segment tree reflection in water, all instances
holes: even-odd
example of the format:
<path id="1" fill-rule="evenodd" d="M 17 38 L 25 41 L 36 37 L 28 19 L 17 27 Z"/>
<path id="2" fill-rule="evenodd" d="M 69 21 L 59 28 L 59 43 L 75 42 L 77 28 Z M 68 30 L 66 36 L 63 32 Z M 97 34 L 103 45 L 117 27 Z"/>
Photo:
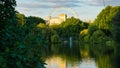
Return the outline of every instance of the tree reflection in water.
<path id="1" fill-rule="evenodd" d="M 44 53 L 44 57 L 46 57 L 45 60 L 46 60 L 45 62 L 47 63 L 46 67 L 49 68 L 114 68 L 113 58 L 112 54 L 113 55 L 112 53 L 107 54 L 103 53 L 100 52 L 102 51 L 98 51 L 96 47 L 96 50 L 93 46 L 92 49 L 91 49 L 90 45 L 86 44 L 82 45 L 74 45 L 71 47 L 68 45 L 53 44 L 52 46 L 51 44 L 49 48 L 51 48 L 47 50 L 49 50 L 49 55 L 47 52 L 46 55 Z M 43 51 L 46 52 L 48 51 Z"/>

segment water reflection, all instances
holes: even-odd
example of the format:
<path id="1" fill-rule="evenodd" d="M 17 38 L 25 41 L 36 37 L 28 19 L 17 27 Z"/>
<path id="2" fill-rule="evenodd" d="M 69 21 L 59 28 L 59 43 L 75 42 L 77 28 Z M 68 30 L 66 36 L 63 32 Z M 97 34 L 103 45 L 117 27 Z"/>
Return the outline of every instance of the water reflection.
<path id="1" fill-rule="evenodd" d="M 104 55 L 99 57 L 98 57 L 96 61 L 98 65 L 98 68 L 116 68 L 112 65 L 114 64 L 113 61 L 113 60 L 110 55 Z"/>
<path id="2" fill-rule="evenodd" d="M 79 67 L 74 67 L 77 68 L 98 68 L 96 64 L 94 59 L 90 58 L 91 59 L 82 59 L 81 63 Z"/>
<path id="3" fill-rule="evenodd" d="M 50 45 L 49 49 L 47 49 L 49 52 L 49 54 L 47 53 L 45 61 L 47 63 L 46 68 L 114 68 L 113 64 L 112 60 L 113 62 L 112 54 L 103 54 L 103 51 L 101 54 L 101 51 L 97 51 L 97 49 L 93 48 L 91 49 L 89 45 L 75 45 L 71 47 L 68 45 L 59 45 L 53 44 L 55 45 Z"/>
<path id="4" fill-rule="evenodd" d="M 66 45 L 51 45 L 50 50 L 49 48 L 49 53 L 51 53 L 51 55 L 47 58 L 46 59 L 46 63 L 47 63 L 46 67 L 49 68 L 97 68 L 97 66 L 94 59 L 91 59 L 89 55 L 89 51 L 87 47 L 87 46 L 82 47 L 84 46 L 75 45 L 71 47 L 72 46 Z"/>
<path id="5" fill-rule="evenodd" d="M 72 62 L 72 63 L 68 61 L 70 60 L 64 59 L 62 57 L 56 56 L 54 56 L 46 60 L 47 65 L 45 66 L 48 68 L 97 68 L 96 64 L 94 59 L 81 59 L 83 60 L 76 62 L 78 61 L 74 62 Z"/>
<path id="6" fill-rule="evenodd" d="M 48 68 L 66 68 L 66 64 L 67 66 L 66 61 L 67 60 L 60 58 L 62 57 L 56 56 L 54 56 L 46 60 L 47 65 L 45 66 Z"/>

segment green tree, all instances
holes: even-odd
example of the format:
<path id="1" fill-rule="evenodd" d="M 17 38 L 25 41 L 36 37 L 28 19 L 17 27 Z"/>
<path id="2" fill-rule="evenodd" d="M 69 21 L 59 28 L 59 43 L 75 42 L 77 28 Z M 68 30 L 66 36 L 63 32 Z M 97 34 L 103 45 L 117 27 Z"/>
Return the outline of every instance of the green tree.
<path id="1" fill-rule="evenodd" d="M 60 38 L 58 34 L 55 34 L 51 36 L 51 42 L 54 43 L 60 43 L 60 41 L 61 43 Z"/>
<path id="2" fill-rule="evenodd" d="M 41 53 L 37 50 L 39 50 L 38 46 L 36 50 L 33 49 L 38 45 L 36 44 L 33 45 L 36 45 L 29 49 L 29 46 L 30 48 L 32 44 L 30 45 L 27 44 L 29 43 L 25 43 L 26 39 L 26 38 L 31 40 L 26 41 L 29 42 L 32 40 L 35 40 L 32 42 L 38 42 L 39 40 L 39 43 L 38 44 L 43 45 L 45 44 L 41 41 L 42 39 L 43 41 L 42 36 L 44 35 L 40 35 L 40 37 L 38 38 L 39 35 L 37 35 L 42 33 L 39 32 L 38 34 L 36 33 L 37 34 L 32 34 L 33 30 L 34 32 L 35 30 L 34 31 L 32 27 L 32 29 L 26 26 L 27 25 L 22 26 L 20 26 L 24 24 L 22 23 L 25 23 L 25 16 L 22 14 L 16 13 L 15 9 L 16 3 L 16 1 L 14 0 L 0 0 L 0 27 L 1 25 L 0 34 L 0 68 L 36 68 L 40 63 L 42 68 L 43 67 L 44 68 L 44 63 L 38 53 Z M 29 30 L 31 29 L 31 31 L 27 32 L 25 31 L 29 28 Z M 35 25 L 34 25 L 34 27 L 37 27 Z M 35 28 L 33 28 L 35 29 L 37 28 Z M 37 57 L 36 55 L 37 53 Z M 33 37 L 35 38 L 32 38 Z M 40 38 L 40 40 L 39 39 Z"/>
<path id="3" fill-rule="evenodd" d="M 95 19 L 95 21 L 94 21 L 94 25 L 96 25 L 100 29 L 104 31 L 104 33 L 106 34 L 106 36 L 111 36 L 111 37 L 114 37 L 114 39 L 118 39 L 119 41 L 120 39 L 118 39 L 119 37 L 117 36 L 119 34 L 118 30 L 119 30 L 119 27 L 118 26 L 119 26 L 119 22 L 120 22 L 120 20 L 118 19 L 120 17 L 120 6 L 116 6 L 117 7 L 108 6 L 100 12 L 100 14 L 97 16 L 97 18 Z M 118 34 L 115 34 L 115 33 L 118 33 Z M 116 36 L 116 37 L 115 37 Z"/>
<path id="4" fill-rule="evenodd" d="M 10 26 L 14 26 L 17 25 L 13 22 L 15 22 L 14 17 L 15 19 L 15 11 L 16 1 L 14 0 L 0 0 L 0 37 L 2 41 L 0 42 L 1 46 L 0 48 L 2 48 L 0 50 L 4 51 L 5 48 L 3 48 L 7 45 L 3 44 L 6 43 L 7 39 L 8 38 L 4 35 L 7 34 L 8 35 L 8 33 L 6 33 L 6 31 Z M 3 46 L 3 45 L 4 45 L 5 46 Z"/>
<path id="5" fill-rule="evenodd" d="M 83 22 L 76 18 L 72 17 L 70 19 L 69 17 L 66 21 L 62 22 L 61 26 L 62 30 L 62 34 L 64 37 L 77 36 L 79 35 L 79 31 L 83 29 L 84 25 L 83 27 L 81 23 L 83 23 Z"/>
<path id="6" fill-rule="evenodd" d="M 45 23 L 45 20 L 41 18 L 33 16 L 28 16 L 30 17 L 26 17 L 26 24 L 31 25 L 31 24 L 34 25 L 32 24 L 36 25 L 40 23 Z"/>
<path id="7" fill-rule="evenodd" d="M 120 38 L 119 34 L 120 36 L 120 30 L 119 32 L 120 28 L 119 25 L 120 27 L 120 18 L 119 20 L 120 16 L 120 6 L 116 6 L 118 7 L 113 7 L 111 10 L 112 13 L 113 11 L 114 15 L 112 18 L 112 21 L 113 25 L 111 29 L 112 34 L 114 39 L 115 40 L 119 43 Z"/>
<path id="8" fill-rule="evenodd" d="M 111 15 L 110 11 L 112 7 L 111 6 L 107 6 L 106 8 L 101 11 L 95 20 L 94 23 L 99 29 L 110 29 L 111 22 L 109 21 L 111 21 L 111 17 L 112 13 Z"/>
<path id="9" fill-rule="evenodd" d="M 112 55 L 102 55 L 104 56 L 99 56 L 96 60 L 98 67 L 99 68 L 115 68 L 115 64 L 114 66 L 113 63 L 114 65 Z"/>
<path id="10" fill-rule="evenodd" d="M 80 35 L 79 38 L 82 42 L 85 41 L 83 42 L 88 42 L 89 38 L 88 31 L 88 29 L 83 29 L 85 30 L 80 31 Z"/>
<path id="11" fill-rule="evenodd" d="M 24 25 L 25 31 L 27 34 L 29 32 L 39 24 L 41 23 L 45 23 L 45 20 L 41 18 L 33 16 L 28 16 L 30 17 L 26 17 L 26 21 Z"/>
<path id="12" fill-rule="evenodd" d="M 16 16 L 18 24 L 23 25 L 26 23 L 25 15 L 24 14 L 16 13 Z"/>
<path id="13" fill-rule="evenodd" d="M 14 18 L 13 17 L 15 16 L 15 12 L 16 2 L 15 0 L 0 0 L 0 32 L 1 30 L 2 29 L 7 28 L 8 23 L 9 24 L 10 24 L 14 23 L 12 22 Z"/>
<path id="14" fill-rule="evenodd" d="M 92 36 L 90 37 L 91 43 L 104 44 L 105 44 L 108 39 L 105 34 L 102 30 L 95 30 L 97 31 L 93 32 Z"/>

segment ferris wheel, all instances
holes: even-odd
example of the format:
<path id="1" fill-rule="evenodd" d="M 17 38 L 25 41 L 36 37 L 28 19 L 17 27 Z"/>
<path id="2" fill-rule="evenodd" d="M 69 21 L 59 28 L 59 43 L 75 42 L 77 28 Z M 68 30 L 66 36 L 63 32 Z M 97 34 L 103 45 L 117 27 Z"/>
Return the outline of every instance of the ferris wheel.
<path id="1" fill-rule="evenodd" d="M 66 10 L 70 12 L 70 14 L 71 12 L 73 16 L 77 18 L 78 18 L 78 15 L 72 8 L 68 7 L 61 7 L 57 8 L 54 8 L 49 15 L 49 16 L 53 16 L 54 14 L 55 13 L 61 10 Z"/>

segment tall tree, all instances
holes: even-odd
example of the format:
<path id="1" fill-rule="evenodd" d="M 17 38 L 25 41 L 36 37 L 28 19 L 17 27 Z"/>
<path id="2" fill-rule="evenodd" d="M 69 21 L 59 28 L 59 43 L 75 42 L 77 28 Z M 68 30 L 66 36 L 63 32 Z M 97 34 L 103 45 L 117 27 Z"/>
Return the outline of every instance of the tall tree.
<path id="1" fill-rule="evenodd" d="M 0 30 L 5 28 L 7 24 L 8 25 L 11 21 L 12 23 L 12 20 L 15 14 L 16 1 L 14 0 L 0 0 Z"/>
<path id="2" fill-rule="evenodd" d="M 14 0 L 0 0 L 0 59 L 1 57 L 0 62 L 0 67 L 2 68 L 6 68 L 7 66 L 7 62 L 5 61 L 7 61 L 9 57 L 8 54 L 11 55 L 9 54 L 10 50 L 9 47 L 12 47 L 8 45 L 12 44 L 10 43 L 14 43 L 9 41 L 14 40 L 13 37 L 11 40 L 10 37 L 12 37 L 10 34 L 12 31 L 11 32 L 9 28 L 11 28 L 11 25 L 15 25 L 13 23 L 15 22 L 12 22 L 16 20 L 14 20 L 15 18 L 14 19 L 15 15 L 15 11 L 16 1 Z"/>
<path id="3" fill-rule="evenodd" d="M 16 1 L 15 0 L 0 0 L 0 37 L 2 41 L 0 42 L 1 45 L 4 45 L 4 43 L 6 43 L 5 41 L 7 41 L 7 36 L 10 35 L 5 31 L 8 30 L 8 28 L 11 24 L 13 24 L 14 18 L 15 17 L 15 6 L 16 6 Z M 3 48 L 4 46 L 0 47 L 0 50 L 4 50 L 4 48 Z M 7 35 L 6 37 L 5 35 Z M 2 49 L 3 48 L 3 49 Z"/>
<path id="4" fill-rule="evenodd" d="M 118 30 L 119 23 L 120 22 L 118 18 L 119 18 L 119 16 L 120 14 L 119 13 L 120 13 L 120 6 L 115 6 L 116 7 L 108 6 L 100 12 L 100 14 L 97 16 L 97 18 L 95 19 L 95 21 L 94 21 L 94 25 L 96 25 L 100 29 L 103 30 L 104 33 L 106 34 L 107 36 L 111 36 L 111 35 L 115 37 L 115 36 L 117 36 L 117 35 L 115 35 L 116 32 L 119 33 L 119 32 L 117 32 Z M 119 37 L 116 37 L 116 39 Z M 115 29 L 116 27 L 117 29 Z M 115 31 L 117 31 L 115 32 Z M 114 29 L 114 30 L 113 29 Z"/>
<path id="5" fill-rule="evenodd" d="M 40 23 L 45 23 L 45 20 L 41 18 L 33 16 L 28 16 L 30 17 L 26 17 L 26 24 L 31 25 L 31 24 L 34 25 L 32 24 L 36 25 Z"/>
<path id="6" fill-rule="evenodd" d="M 24 25 L 26 22 L 25 15 L 20 13 L 16 13 L 16 15 L 17 21 L 19 25 Z"/>
<path id="7" fill-rule="evenodd" d="M 83 29 L 82 27 L 84 26 L 82 24 L 83 22 L 76 18 L 72 17 L 70 18 L 69 18 L 65 21 L 61 23 L 62 32 L 64 37 L 76 36 L 80 33 L 78 32 Z"/>

